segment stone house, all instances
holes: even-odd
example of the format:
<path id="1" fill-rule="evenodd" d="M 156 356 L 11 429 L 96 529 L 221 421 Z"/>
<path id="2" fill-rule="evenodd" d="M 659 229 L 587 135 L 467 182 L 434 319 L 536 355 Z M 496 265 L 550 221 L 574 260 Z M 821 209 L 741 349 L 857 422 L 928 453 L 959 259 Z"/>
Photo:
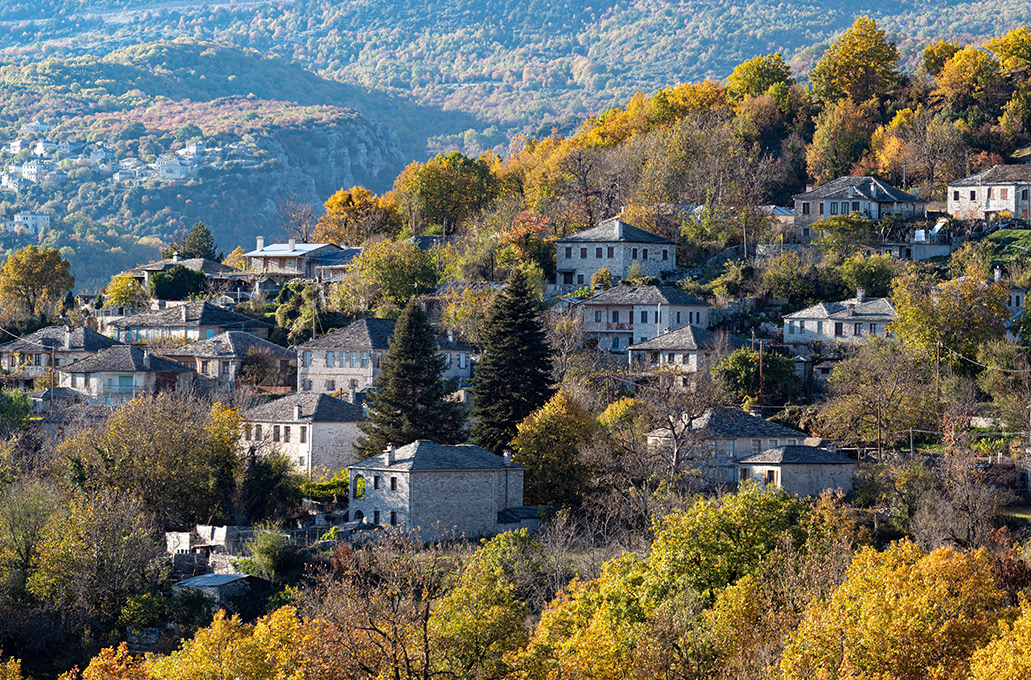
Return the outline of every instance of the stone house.
<path id="1" fill-rule="evenodd" d="M 247 410 L 241 415 L 244 421 L 240 444 L 243 449 L 253 449 L 262 453 L 277 451 L 286 457 L 297 471 L 309 476 L 314 472 L 333 472 L 344 468 L 358 460 L 353 445 L 361 433 L 357 425 L 366 419 L 363 407 L 325 394 L 302 392 L 279 398 Z"/>
<path id="2" fill-rule="evenodd" d="M 593 227 L 556 241 L 557 254 L 556 285 L 568 288 L 575 288 L 591 284 L 591 279 L 595 272 L 604 267 L 611 271 L 613 284 L 627 277 L 633 264 L 639 264 L 642 275 L 658 277 L 671 272 L 676 268 L 676 243 L 623 222 L 618 218 L 611 218 Z"/>
<path id="3" fill-rule="evenodd" d="M 523 506 L 523 467 L 513 464 L 509 454 L 500 456 L 474 445 L 441 445 L 424 439 L 395 449 L 391 444 L 384 453 L 348 467 L 351 493 L 350 518 L 382 526 L 401 526 L 411 530 L 442 534 L 452 533 L 469 538 L 491 537 L 504 531 L 522 528 L 535 528 L 540 522 L 540 509 Z"/>
<path id="4" fill-rule="evenodd" d="M 738 480 L 737 463 L 741 457 L 759 453 L 767 449 L 805 444 L 808 437 L 805 433 L 770 421 L 737 408 L 711 409 L 701 416 L 691 419 L 689 423 L 684 419 L 687 429 L 684 439 L 691 461 L 705 483 L 714 486 L 732 485 Z M 670 431 L 666 428 L 659 428 L 647 434 L 647 445 L 654 448 L 672 446 Z"/>
<path id="5" fill-rule="evenodd" d="M 56 369 L 87 358 L 121 343 L 85 327 L 70 327 L 61 325 L 43 328 L 16 340 L 0 345 L 0 368 L 15 376 L 28 380 L 42 376 L 51 368 Z"/>
<path id="6" fill-rule="evenodd" d="M 251 589 L 254 578 L 246 574 L 204 574 L 182 580 L 172 585 L 173 594 L 178 594 L 188 590 L 199 591 L 211 599 L 216 607 L 223 606 L 231 599 L 244 595 Z"/>
<path id="7" fill-rule="evenodd" d="M 685 327 L 667 332 L 641 343 L 632 345 L 627 348 L 628 359 L 631 370 L 647 371 L 662 368 L 669 368 L 688 374 L 707 373 L 722 356 L 739 348 L 749 346 L 749 341 L 723 333 L 716 333 L 697 326 L 685 326 Z"/>
<path id="8" fill-rule="evenodd" d="M 393 335 L 396 321 L 392 319 L 365 318 L 355 321 L 343 328 L 338 329 L 298 346 L 298 390 L 323 392 L 329 394 L 340 392 L 362 392 L 373 386 L 380 373 L 382 361 L 389 348 L 389 342 Z M 446 360 L 445 378 L 457 378 L 461 384 L 471 379 L 473 367 L 473 347 L 457 340 L 453 333 L 438 337 L 438 345 Z"/>
<path id="9" fill-rule="evenodd" d="M 611 352 L 624 352 L 630 346 L 644 343 L 665 333 L 691 325 L 704 329 L 709 326 L 710 305 L 676 287 L 616 285 L 585 300 L 579 302 L 581 325 L 585 337 L 596 341 L 599 350 Z"/>
<path id="10" fill-rule="evenodd" d="M 810 228 L 813 223 L 826 218 L 857 212 L 864 217 L 877 221 L 888 215 L 898 215 L 905 218 L 926 216 L 926 201 L 920 199 L 914 194 L 907 193 L 873 177 L 862 177 L 850 176 L 836 179 L 821 186 L 794 196 L 794 223 L 796 240 L 806 244 L 813 238 Z"/>
<path id="11" fill-rule="evenodd" d="M 888 298 L 867 298 L 860 288 L 856 297 L 842 302 L 822 303 L 784 316 L 783 340 L 798 354 L 808 354 L 816 347 L 824 345 L 862 345 L 872 337 L 891 337 L 887 326 L 898 316 Z"/>
<path id="12" fill-rule="evenodd" d="M 1031 165 L 1023 164 L 997 165 L 985 171 L 954 181 L 947 186 L 947 212 L 955 218 L 962 220 L 991 220 L 1004 214 L 1024 220 L 1031 219 Z"/>
<path id="13" fill-rule="evenodd" d="M 153 394 L 163 390 L 171 390 L 187 386 L 192 379 L 192 371 L 178 363 L 153 354 L 140 346 L 116 345 L 87 358 L 61 368 L 59 386 L 78 391 L 86 400 L 107 404 L 114 404 L 127 401 L 144 394 Z"/>
<path id="14" fill-rule="evenodd" d="M 228 331 L 217 336 L 165 351 L 163 355 L 194 370 L 198 375 L 208 379 L 220 387 L 231 388 L 235 386 L 245 359 L 252 353 L 267 354 L 276 368 L 262 384 L 269 385 L 287 385 L 292 387 L 295 383 L 294 374 L 297 362 L 297 352 L 242 331 Z"/>
<path id="15" fill-rule="evenodd" d="M 856 461 L 832 451 L 807 445 L 786 445 L 768 449 L 753 455 L 747 456 L 738 461 L 739 482 L 750 481 L 779 487 L 796 496 L 816 496 L 827 490 L 839 490 L 845 493 L 851 493 L 853 489 L 853 478 Z"/>
<path id="16" fill-rule="evenodd" d="M 169 307 L 162 310 L 139 313 L 110 322 L 107 326 L 119 341 L 128 342 L 166 340 L 182 338 L 192 341 L 211 338 L 227 331 L 242 331 L 267 339 L 272 324 L 223 308 L 208 301 L 195 301 Z"/>
<path id="17" fill-rule="evenodd" d="M 280 284 L 296 279 L 319 279 L 321 268 L 328 267 L 336 270 L 346 265 L 361 252 L 361 249 L 351 248 L 345 249 L 331 243 L 299 243 L 293 238 L 284 243 L 272 243 L 266 245 L 264 237 L 258 236 L 256 242 L 256 249 L 243 255 L 250 260 L 250 270 L 260 272 L 274 279 Z"/>
<path id="18" fill-rule="evenodd" d="M 179 255 L 135 267 L 121 272 L 121 274 L 130 274 L 147 291 L 151 277 L 160 272 L 166 272 L 176 266 L 182 266 L 193 271 L 198 271 L 204 274 L 208 282 L 209 287 L 232 287 L 239 278 L 242 273 L 237 269 L 219 262 L 202 258 L 194 258 L 180 259 Z"/>

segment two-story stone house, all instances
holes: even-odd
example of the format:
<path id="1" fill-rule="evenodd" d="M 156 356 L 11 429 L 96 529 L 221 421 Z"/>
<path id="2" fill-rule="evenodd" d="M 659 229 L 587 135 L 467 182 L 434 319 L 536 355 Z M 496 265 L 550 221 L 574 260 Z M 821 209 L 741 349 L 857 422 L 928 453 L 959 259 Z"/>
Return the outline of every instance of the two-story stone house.
<path id="1" fill-rule="evenodd" d="M 194 301 L 157 311 L 143 312 L 112 321 L 107 325 L 120 342 L 152 341 L 182 338 L 193 341 L 211 338 L 227 331 L 242 331 L 266 339 L 272 326 L 268 323 L 224 308 L 207 301 Z"/>
<path id="2" fill-rule="evenodd" d="M 866 218 L 877 221 L 888 215 L 898 215 L 905 218 L 926 216 L 926 201 L 892 186 L 876 178 L 848 176 L 837 179 L 793 197 L 794 203 L 794 226 L 796 240 L 807 243 L 815 236 L 810 229 L 811 225 L 819 220 L 840 215 L 848 215 L 855 212 Z"/>
<path id="3" fill-rule="evenodd" d="M 490 537 L 507 530 L 536 527 L 540 520 L 539 509 L 523 505 L 523 486 L 524 468 L 512 463 L 509 453 L 500 456 L 475 445 L 442 445 L 426 440 L 420 440 L 398 448 L 390 445 L 384 453 L 348 467 L 351 492 L 349 504 L 351 519 L 383 526 L 398 526 L 429 535 L 449 534 L 471 538 Z"/>
<path id="4" fill-rule="evenodd" d="M 712 367 L 722 356 L 742 347 L 749 346 L 748 341 L 725 333 L 716 333 L 700 327 L 690 325 L 679 329 L 666 332 L 644 342 L 632 345 L 627 348 L 628 361 L 631 369 L 646 371 L 662 368 L 675 370 L 687 374 L 708 373 Z"/>
<path id="5" fill-rule="evenodd" d="M 809 354 L 816 345 L 859 345 L 868 342 L 871 337 L 889 337 L 888 326 L 898 316 L 888 298 L 867 298 L 860 288 L 856 297 L 842 302 L 821 303 L 791 314 L 784 316 L 783 340 L 798 354 Z"/>
<path id="6" fill-rule="evenodd" d="M 129 345 L 116 345 L 82 360 L 60 368 L 60 386 L 79 392 L 88 401 L 110 404 L 125 402 L 138 396 L 188 386 L 192 378 L 192 370 L 174 361 L 158 356 L 139 346 Z"/>
<path id="7" fill-rule="evenodd" d="M 556 241 L 557 254 L 556 285 L 568 287 L 579 287 L 591 284 L 591 277 L 604 266 L 611 271 L 613 283 L 628 276 L 629 270 L 635 263 L 640 266 L 641 275 L 659 277 L 676 269 L 676 246 L 674 242 L 623 222 L 618 218 L 611 218 L 593 227 Z"/>
<path id="8" fill-rule="evenodd" d="M 340 392 L 362 392 L 373 386 L 380 373 L 382 361 L 389 348 L 389 342 L 393 335 L 396 322 L 392 319 L 367 318 L 359 320 L 298 346 L 298 390 L 322 392 L 329 394 Z M 445 378 L 456 378 L 461 383 L 471 378 L 473 366 L 473 347 L 457 340 L 453 334 L 438 337 L 438 346 L 446 359 Z"/>
<path id="9" fill-rule="evenodd" d="M 752 482 L 779 487 L 791 494 L 799 496 L 817 496 L 828 490 L 839 490 L 844 493 L 852 493 L 854 473 L 857 462 L 829 449 L 805 445 L 783 445 L 744 457 L 738 462 L 739 482 Z"/>
<path id="10" fill-rule="evenodd" d="M 644 343 L 665 333 L 687 326 L 708 327 L 710 305 L 677 287 L 616 285 L 579 303 L 581 324 L 585 337 L 595 341 L 600 351 L 625 352 L 629 346 Z"/>
<path id="11" fill-rule="evenodd" d="M 949 184 L 947 192 L 947 209 L 950 215 L 960 220 L 989 220 L 1007 213 L 1013 217 L 1026 220 L 1031 218 L 1031 165 L 1022 164 L 999 165 Z"/>
<path id="12" fill-rule="evenodd" d="M 351 248 L 345 249 L 331 243 L 299 243 L 293 238 L 284 243 L 276 243 L 266 244 L 264 237 L 258 236 L 256 243 L 256 249 L 243 255 L 250 260 L 250 271 L 260 272 L 279 283 L 283 283 L 295 279 L 320 279 L 321 267 L 338 268 L 345 265 L 360 253 L 361 249 Z"/>
<path id="13" fill-rule="evenodd" d="M 120 343 L 86 327 L 70 327 L 61 325 L 43 328 L 16 340 L 0 345 L 0 368 L 26 382 L 42 376 L 51 368 L 56 369 L 89 357 Z"/>
<path id="14" fill-rule="evenodd" d="M 353 445 L 361 433 L 357 425 L 366 419 L 363 407 L 325 394 L 308 392 L 289 395 L 249 409 L 242 414 L 243 424 L 240 443 L 242 448 L 263 454 L 277 452 L 285 456 L 296 470 L 308 476 L 317 472 L 332 473 L 358 461 Z"/>
<path id="15" fill-rule="evenodd" d="M 297 361 L 297 353 L 292 349 L 288 349 L 243 331 L 228 331 L 212 338 L 195 342 L 181 347 L 170 349 L 164 352 L 166 357 L 181 363 L 220 387 L 231 388 L 235 386 L 245 361 L 252 354 L 267 355 L 269 365 L 261 383 L 265 385 L 288 385 L 292 387 L 295 381 L 294 372 Z"/>

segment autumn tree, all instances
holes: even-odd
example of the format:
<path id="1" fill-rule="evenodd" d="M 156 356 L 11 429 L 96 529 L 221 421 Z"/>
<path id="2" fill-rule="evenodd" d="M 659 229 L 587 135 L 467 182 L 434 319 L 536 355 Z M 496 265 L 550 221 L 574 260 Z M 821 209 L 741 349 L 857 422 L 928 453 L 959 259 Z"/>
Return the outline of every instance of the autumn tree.
<path id="1" fill-rule="evenodd" d="M 136 278 L 128 273 L 123 273 L 114 276 L 104 290 L 104 307 L 125 307 L 131 309 L 142 307 L 149 302 L 149 297 L 146 291 Z"/>
<path id="2" fill-rule="evenodd" d="M 250 269 L 250 260 L 245 255 L 247 251 L 241 246 L 238 246 L 230 252 L 223 261 L 222 264 L 245 271 Z"/>
<path id="3" fill-rule="evenodd" d="M 58 511 L 63 501 L 57 489 L 37 480 L 22 480 L 9 486 L 0 493 L 0 590 L 15 596 L 25 593 L 26 583 L 37 558 L 40 537 L 50 517 Z"/>
<path id="4" fill-rule="evenodd" d="M 832 44 L 819 61 L 810 75 L 816 95 L 825 102 L 831 103 L 846 97 L 859 104 L 873 97 L 884 95 L 897 81 L 899 76 L 895 68 L 898 60 L 898 53 L 894 42 L 888 40 L 884 31 L 878 28 L 875 20 L 867 16 L 859 16 L 847 31 Z"/>
<path id="5" fill-rule="evenodd" d="M 473 379 L 473 393 L 472 416 L 476 419 L 471 434 L 476 444 L 498 453 L 510 446 L 518 425 L 549 400 L 554 393 L 552 385 L 552 355 L 541 319 L 538 298 L 531 289 L 522 270 L 516 268 L 505 286 L 497 295 L 485 318 L 481 332 L 483 352 Z"/>
<path id="6" fill-rule="evenodd" d="M 70 264 L 53 248 L 30 245 L 12 253 L 0 269 L 0 307 L 11 312 L 18 312 L 25 315 L 36 316 L 52 314 L 67 292 L 74 286 L 75 278 L 70 272 Z"/>
<path id="7" fill-rule="evenodd" d="M 859 552 L 849 567 L 845 581 L 830 598 L 811 603 L 799 628 L 790 636 L 780 664 L 781 675 L 787 680 L 820 677 L 846 677 L 864 680 L 888 677 L 966 679 L 972 652 L 991 640 L 1002 612 L 1002 593 L 997 586 L 990 556 L 984 551 L 963 551 L 943 547 L 927 555 L 911 542 L 902 541 L 881 552 L 869 547 Z"/>
<path id="8" fill-rule="evenodd" d="M 457 388 L 456 379 L 444 379 L 445 357 L 439 351 L 435 335 L 422 308 L 412 299 L 399 317 L 376 383 L 370 394 L 368 419 L 359 425 L 364 435 L 356 442 L 356 448 L 364 458 L 379 454 L 391 443 L 401 447 L 421 438 L 443 444 L 458 444 L 465 440 L 464 407 L 450 397 Z"/>
<path id="9" fill-rule="evenodd" d="M 968 124 L 977 125 L 996 115 L 1003 100 L 1000 89 L 1003 77 L 999 63 L 989 51 L 973 46 L 968 46 L 955 54 L 944 65 L 937 76 L 934 94 L 945 102 L 957 117 L 968 118 Z"/>
<path id="10" fill-rule="evenodd" d="M 937 77 L 946 63 L 958 52 L 963 49 L 961 45 L 943 40 L 941 40 L 936 43 L 931 44 L 924 48 L 921 65 L 928 74 L 933 77 Z"/>
<path id="11" fill-rule="evenodd" d="M 1024 603 L 1021 608 L 1021 615 L 1011 624 L 999 623 L 999 632 L 996 638 L 983 647 L 973 652 L 970 663 L 970 680 L 1019 680 L 1031 676 L 1031 656 L 1028 652 L 1031 647 L 1031 605 Z"/>
<path id="12" fill-rule="evenodd" d="M 819 183 L 824 183 L 849 174 L 852 167 L 859 160 L 870 143 L 873 127 L 869 110 L 849 99 L 843 99 L 827 107 L 816 119 L 816 128 L 813 136 L 813 140 L 806 153 L 806 163 L 809 174 Z"/>
<path id="13" fill-rule="evenodd" d="M 854 256 L 861 251 L 862 247 L 875 242 L 877 237 L 876 225 L 873 221 L 862 216 L 856 212 L 845 215 L 841 215 L 825 218 L 814 223 L 810 226 L 818 235 L 814 242 L 828 252 L 840 257 L 849 257 Z"/>
<path id="14" fill-rule="evenodd" d="M 596 424 L 578 403 L 563 392 L 558 392 L 543 406 L 518 425 L 516 435 L 512 442 L 514 452 L 513 461 L 527 468 L 524 492 L 528 503 L 550 505 L 560 507 L 574 507 L 580 504 L 589 487 L 590 471 L 579 455 L 579 449 L 596 431 Z"/>
<path id="15" fill-rule="evenodd" d="M 430 292 L 436 284 L 437 273 L 433 258 L 410 241 L 399 241 L 383 240 L 366 248 L 353 262 L 340 286 L 341 301 L 345 308 L 352 310 L 364 310 L 384 305 L 404 306 L 413 296 Z"/>
<path id="16" fill-rule="evenodd" d="M 325 214 L 319 218 L 315 230 L 314 239 L 318 242 L 327 242 L 348 246 L 361 246 L 373 237 L 382 235 L 393 237 L 402 228 L 397 204 L 390 193 L 381 197 L 360 186 L 355 186 L 348 190 L 341 189 L 332 195 L 325 203 Z"/>
<path id="17" fill-rule="evenodd" d="M 873 255 L 867 256 L 858 255 L 848 258 L 843 262 L 841 268 L 843 281 L 852 291 L 862 288 L 867 295 L 874 297 L 883 297 L 889 294 L 892 280 L 896 269 L 894 261 L 890 255 Z"/>
<path id="18" fill-rule="evenodd" d="M 780 53 L 776 53 L 752 58 L 735 67 L 727 80 L 727 88 L 735 98 L 742 99 L 747 96 L 756 97 L 766 93 L 770 88 L 776 85 L 784 85 L 788 86 L 792 83 L 790 68 Z"/>
<path id="19" fill-rule="evenodd" d="M 413 231 L 419 233 L 424 226 L 439 225 L 445 234 L 454 233 L 460 223 L 492 196 L 494 190 L 492 173 L 485 159 L 471 159 L 454 150 L 445 154 L 439 154 L 425 163 L 412 162 L 395 180 L 393 193 L 398 203 L 399 209 Z"/>

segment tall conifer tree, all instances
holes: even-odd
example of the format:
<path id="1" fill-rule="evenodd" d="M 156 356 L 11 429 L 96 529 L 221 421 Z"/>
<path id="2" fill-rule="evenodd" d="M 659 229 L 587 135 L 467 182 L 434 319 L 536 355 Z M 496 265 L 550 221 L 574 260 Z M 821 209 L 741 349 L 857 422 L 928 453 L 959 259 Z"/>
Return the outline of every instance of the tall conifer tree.
<path id="1" fill-rule="evenodd" d="M 434 333 L 424 312 L 412 299 L 399 317 L 375 387 L 370 393 L 370 412 L 368 420 L 359 426 L 364 434 L 356 444 L 360 457 L 365 458 L 381 453 L 389 442 L 401 447 L 420 438 L 444 444 L 462 443 L 465 437 L 465 414 L 462 405 L 447 398 L 457 389 L 456 381 L 444 379 L 445 359 L 439 350 Z"/>
<path id="2" fill-rule="evenodd" d="M 510 278 L 508 284 L 498 295 L 487 316 L 481 334 L 484 346 L 483 354 L 474 374 L 472 412 L 476 420 L 472 430 L 472 438 L 476 444 L 498 453 L 511 445 L 518 424 L 548 401 L 554 393 L 552 377 L 552 354 L 539 313 L 539 303 L 523 272 L 517 269 Z"/>

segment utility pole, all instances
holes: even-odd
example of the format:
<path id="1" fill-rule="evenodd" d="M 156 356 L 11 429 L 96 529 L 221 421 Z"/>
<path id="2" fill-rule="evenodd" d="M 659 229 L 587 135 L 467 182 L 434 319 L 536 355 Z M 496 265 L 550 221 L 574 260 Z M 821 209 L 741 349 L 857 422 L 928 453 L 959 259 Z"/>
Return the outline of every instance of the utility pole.
<path id="1" fill-rule="evenodd" d="M 759 405 L 762 406 L 763 400 L 763 341 L 760 341 L 759 346 L 759 387 L 758 391 L 759 401 Z"/>

